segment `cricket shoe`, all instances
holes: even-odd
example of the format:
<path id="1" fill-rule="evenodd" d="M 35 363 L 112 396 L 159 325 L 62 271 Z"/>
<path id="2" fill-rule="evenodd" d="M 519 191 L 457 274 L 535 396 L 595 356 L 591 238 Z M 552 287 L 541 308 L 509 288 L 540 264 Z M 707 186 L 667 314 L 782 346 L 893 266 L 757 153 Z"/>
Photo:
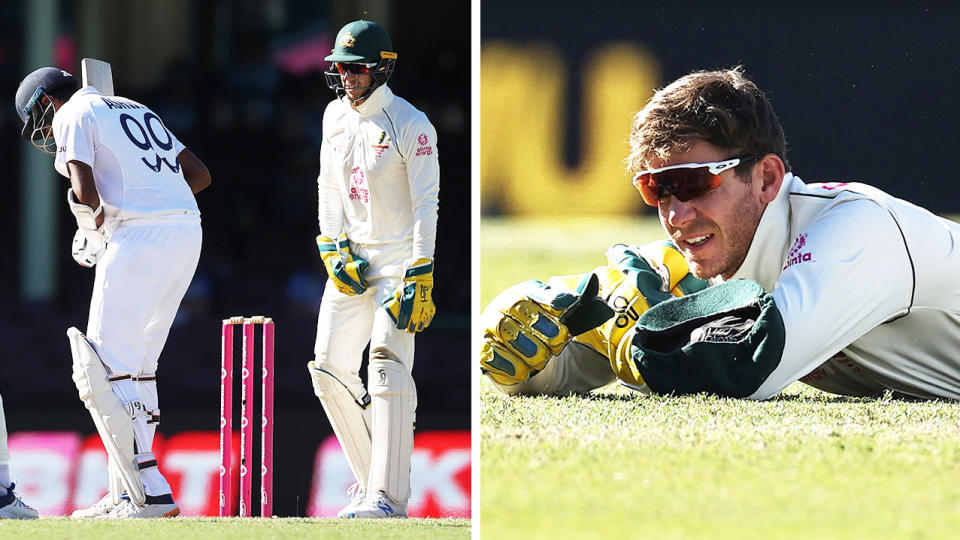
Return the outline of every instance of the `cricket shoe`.
<path id="1" fill-rule="evenodd" d="M 11 483 L 5 496 L 0 497 L 0 519 L 20 519 L 24 520 L 31 519 L 38 519 L 39 515 L 37 511 L 23 502 L 14 492 L 15 485 Z"/>
<path id="2" fill-rule="evenodd" d="M 108 514 L 102 517 L 108 519 L 130 519 L 174 517 L 180 514 L 180 510 L 173 500 L 172 495 L 168 494 L 160 496 L 146 496 L 146 502 L 142 505 L 137 505 L 128 499 L 123 500 Z"/>
<path id="3" fill-rule="evenodd" d="M 376 495 L 369 498 L 361 505 L 343 517 L 349 518 L 368 519 L 391 518 L 404 518 L 408 517 L 406 503 L 395 503 L 384 491 L 378 491 Z"/>
<path id="4" fill-rule="evenodd" d="M 87 508 L 75 510 L 71 515 L 71 518 L 78 519 L 83 519 L 98 518 L 109 514 L 117 505 L 113 503 L 111 494 L 108 492 L 107 494 L 94 504 Z M 122 497 L 126 498 L 125 493 Z"/>
<path id="5" fill-rule="evenodd" d="M 338 512 L 337 517 L 339 518 L 343 518 L 352 513 L 363 504 L 366 497 L 366 489 L 360 486 L 359 482 L 355 482 L 348 488 L 347 492 L 350 496 L 351 500 L 349 504 Z"/>

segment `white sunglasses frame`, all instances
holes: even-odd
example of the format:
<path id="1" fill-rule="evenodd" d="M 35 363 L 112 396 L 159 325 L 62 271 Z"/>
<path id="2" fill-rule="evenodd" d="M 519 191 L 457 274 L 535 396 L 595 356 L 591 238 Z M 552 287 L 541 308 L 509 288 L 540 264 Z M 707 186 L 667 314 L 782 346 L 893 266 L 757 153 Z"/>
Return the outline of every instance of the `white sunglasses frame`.
<path id="1" fill-rule="evenodd" d="M 638 190 L 637 183 L 641 176 L 649 174 L 655 174 L 669 170 L 685 168 L 707 168 L 711 174 L 718 175 L 727 170 L 734 168 L 739 165 L 744 158 L 739 157 L 722 161 L 703 163 L 687 163 L 668 166 L 655 169 L 646 170 L 638 172 L 634 177 L 632 183 Z"/>

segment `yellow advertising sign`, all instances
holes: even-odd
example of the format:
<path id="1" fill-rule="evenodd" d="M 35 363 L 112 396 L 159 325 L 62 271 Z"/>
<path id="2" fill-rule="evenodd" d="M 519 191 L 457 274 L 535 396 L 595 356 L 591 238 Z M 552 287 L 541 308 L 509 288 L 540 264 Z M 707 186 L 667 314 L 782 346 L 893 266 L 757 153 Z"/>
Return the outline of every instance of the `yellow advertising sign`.
<path id="1" fill-rule="evenodd" d="M 486 41 L 481 54 L 481 192 L 483 209 L 495 208 L 507 214 L 544 215 L 635 214 L 643 203 L 625 172 L 624 161 L 629 151 L 628 139 L 632 115 L 646 103 L 659 81 L 657 65 L 651 56 L 635 44 L 613 43 L 599 48 L 587 60 L 577 79 L 582 86 L 581 161 L 574 169 L 567 167 L 563 154 L 563 139 L 567 120 L 563 115 L 570 69 L 549 45 Z"/>

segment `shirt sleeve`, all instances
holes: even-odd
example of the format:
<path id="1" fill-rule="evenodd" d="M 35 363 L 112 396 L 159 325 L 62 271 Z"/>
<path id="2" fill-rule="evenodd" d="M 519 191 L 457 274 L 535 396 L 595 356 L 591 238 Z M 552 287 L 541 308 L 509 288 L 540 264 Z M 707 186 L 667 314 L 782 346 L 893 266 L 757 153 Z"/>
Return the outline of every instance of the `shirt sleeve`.
<path id="1" fill-rule="evenodd" d="M 776 394 L 870 331 L 887 321 L 906 314 L 911 306 L 914 286 L 913 266 L 898 224 L 890 212 L 872 200 L 860 199 L 840 204 L 828 210 L 797 236 L 772 294 L 783 321 L 786 335 L 781 361 L 749 399 L 766 399 Z"/>
<path id="2" fill-rule="evenodd" d="M 324 135 L 321 143 L 320 156 L 320 171 L 318 177 L 318 217 L 320 232 L 325 235 L 335 239 L 343 231 L 344 221 L 344 211 L 338 186 L 330 174 L 332 165 L 330 144 L 327 138 L 328 126 L 324 123 Z"/>
<path id="3" fill-rule="evenodd" d="M 433 259 L 434 255 L 438 214 L 440 178 L 436 130 L 423 114 L 417 119 L 409 124 L 407 132 L 403 137 L 403 154 L 406 158 L 406 164 L 413 214 L 413 247 L 412 256 L 414 260 L 421 258 Z"/>
<path id="4" fill-rule="evenodd" d="M 55 170 L 68 177 L 66 164 L 71 161 L 80 161 L 94 168 L 94 157 L 96 149 L 99 145 L 99 137 L 96 126 L 96 119 L 90 107 L 79 107 L 67 102 L 55 116 L 52 128 L 57 146 L 55 161 Z"/>

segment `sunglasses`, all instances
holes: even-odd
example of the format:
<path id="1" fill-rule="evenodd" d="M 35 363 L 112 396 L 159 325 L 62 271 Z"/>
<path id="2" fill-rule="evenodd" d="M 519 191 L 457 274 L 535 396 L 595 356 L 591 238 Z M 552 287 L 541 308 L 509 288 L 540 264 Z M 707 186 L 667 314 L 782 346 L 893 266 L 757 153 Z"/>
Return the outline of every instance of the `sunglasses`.
<path id="1" fill-rule="evenodd" d="M 672 196 L 683 202 L 699 197 L 718 187 L 722 182 L 721 173 L 745 163 L 758 160 L 759 156 L 743 156 L 722 161 L 706 163 L 688 163 L 641 171 L 634 176 L 633 184 L 640 192 L 645 203 L 650 206 L 657 207 L 663 199 Z"/>
<path id="2" fill-rule="evenodd" d="M 338 62 L 334 64 L 335 69 L 342 75 L 351 74 L 369 74 L 374 72 L 377 65 L 376 63 L 344 63 Z"/>

